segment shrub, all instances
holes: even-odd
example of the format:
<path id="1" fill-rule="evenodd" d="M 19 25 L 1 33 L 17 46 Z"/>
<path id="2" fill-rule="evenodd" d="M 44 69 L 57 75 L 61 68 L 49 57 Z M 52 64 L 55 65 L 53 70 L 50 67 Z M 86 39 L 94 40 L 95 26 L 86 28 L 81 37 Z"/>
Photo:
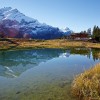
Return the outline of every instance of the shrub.
<path id="1" fill-rule="evenodd" d="M 92 68 L 77 76 L 75 78 L 72 84 L 72 94 L 82 100 L 100 100 L 100 63 L 98 64 Z"/>

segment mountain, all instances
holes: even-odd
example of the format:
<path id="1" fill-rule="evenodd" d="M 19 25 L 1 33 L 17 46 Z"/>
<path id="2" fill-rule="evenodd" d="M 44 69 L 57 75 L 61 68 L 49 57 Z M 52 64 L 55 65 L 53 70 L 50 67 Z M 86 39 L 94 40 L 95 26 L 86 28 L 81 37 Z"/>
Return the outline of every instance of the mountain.
<path id="1" fill-rule="evenodd" d="M 65 52 L 65 50 L 57 49 L 36 49 L 32 50 L 25 50 L 19 51 L 21 50 L 15 51 L 0 51 L 0 76 L 11 78 L 17 77 L 24 72 L 29 69 L 35 67 L 39 65 L 40 63 L 45 62 L 51 59 L 58 57 Z"/>
<path id="2" fill-rule="evenodd" d="M 63 33 L 63 35 L 66 35 L 64 36 L 68 35 L 67 36 L 69 35 L 73 33 L 72 29 L 71 31 L 67 26 L 65 29 L 62 29 Z"/>
<path id="3" fill-rule="evenodd" d="M 53 27 L 49 25 L 42 23 L 38 22 L 38 20 L 34 19 L 24 15 L 24 14 L 20 12 L 16 9 L 12 9 L 11 7 L 5 7 L 1 9 L 0 10 L 0 37 L 16 38 L 28 38 L 43 39 L 50 39 L 59 38 L 68 33 L 69 35 L 69 31 L 64 32 L 58 28 L 57 27 Z"/>

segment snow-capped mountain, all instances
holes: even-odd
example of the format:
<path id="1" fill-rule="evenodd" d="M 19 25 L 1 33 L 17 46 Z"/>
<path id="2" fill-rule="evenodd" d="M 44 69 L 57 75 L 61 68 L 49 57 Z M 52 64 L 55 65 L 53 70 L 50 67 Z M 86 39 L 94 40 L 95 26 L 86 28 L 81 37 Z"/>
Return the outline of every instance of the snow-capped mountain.
<path id="1" fill-rule="evenodd" d="M 45 39 L 50 39 L 62 37 L 64 34 L 62 33 L 67 33 L 65 34 L 69 33 L 67 31 L 65 32 L 61 31 L 59 28 L 55 27 L 53 27 L 49 25 L 42 23 L 38 22 L 38 20 L 34 19 L 24 15 L 24 14 L 19 12 L 17 9 L 13 9 L 10 7 L 6 7 L 1 9 L 0 10 L 0 37 L 4 37 L 17 38 L 30 38 Z"/>
<path id="2" fill-rule="evenodd" d="M 57 49 L 36 49 L 32 50 L 26 50 L 18 51 L 20 50 L 16 51 L 12 51 L 4 52 L 0 51 L 0 76 L 11 78 L 17 77 L 27 70 L 34 67 L 38 66 L 40 63 L 45 62 L 49 60 L 54 58 L 55 57 L 59 57 L 63 52 L 64 54 L 65 50 Z M 5 54 L 5 58 L 4 56 Z"/>
<path id="3" fill-rule="evenodd" d="M 0 14 L 2 15 L 1 20 L 6 20 L 7 19 L 11 20 L 15 20 L 19 22 L 21 22 L 22 19 L 26 19 L 24 20 L 28 22 L 33 21 L 33 19 L 28 17 L 21 13 L 16 9 L 12 9 L 11 7 L 8 7 L 0 9 Z"/>
<path id="4" fill-rule="evenodd" d="M 63 33 L 65 36 L 68 35 L 72 34 L 74 32 L 67 27 L 63 29 L 62 28 Z"/>

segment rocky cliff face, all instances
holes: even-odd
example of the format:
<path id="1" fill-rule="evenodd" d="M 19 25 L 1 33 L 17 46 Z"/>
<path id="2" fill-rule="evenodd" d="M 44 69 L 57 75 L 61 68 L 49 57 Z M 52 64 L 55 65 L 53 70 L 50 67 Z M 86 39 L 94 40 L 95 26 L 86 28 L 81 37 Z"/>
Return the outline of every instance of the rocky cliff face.
<path id="1" fill-rule="evenodd" d="M 18 38 L 28 38 L 43 39 L 48 39 L 59 38 L 63 36 L 64 34 L 65 33 L 67 34 L 67 32 L 65 32 L 64 32 L 58 28 L 54 27 L 51 26 L 43 23 L 39 23 L 38 20 L 28 17 L 21 13 L 16 9 L 12 9 L 11 7 L 7 7 L 0 9 L 0 37 Z M 69 30 L 68 32 L 69 33 Z"/>

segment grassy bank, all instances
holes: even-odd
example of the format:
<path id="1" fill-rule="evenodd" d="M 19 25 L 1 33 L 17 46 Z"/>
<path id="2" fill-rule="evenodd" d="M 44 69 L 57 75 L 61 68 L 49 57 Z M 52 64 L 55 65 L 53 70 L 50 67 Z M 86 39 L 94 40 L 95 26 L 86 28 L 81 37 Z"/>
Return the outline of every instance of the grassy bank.
<path id="1" fill-rule="evenodd" d="M 60 48 L 75 47 L 80 47 L 95 48 L 100 48 L 100 43 L 95 43 L 80 41 L 69 41 L 65 39 L 61 39 L 49 40 L 34 40 L 20 39 L 8 39 L 13 42 L 5 41 L 1 40 L 0 43 L 0 49 L 6 49 L 16 47 L 16 49 L 25 48 Z"/>
<path id="2" fill-rule="evenodd" d="M 75 78 L 72 84 L 72 94 L 77 97 L 81 100 L 100 100 L 100 63 L 98 64 L 92 68 L 77 76 Z"/>

